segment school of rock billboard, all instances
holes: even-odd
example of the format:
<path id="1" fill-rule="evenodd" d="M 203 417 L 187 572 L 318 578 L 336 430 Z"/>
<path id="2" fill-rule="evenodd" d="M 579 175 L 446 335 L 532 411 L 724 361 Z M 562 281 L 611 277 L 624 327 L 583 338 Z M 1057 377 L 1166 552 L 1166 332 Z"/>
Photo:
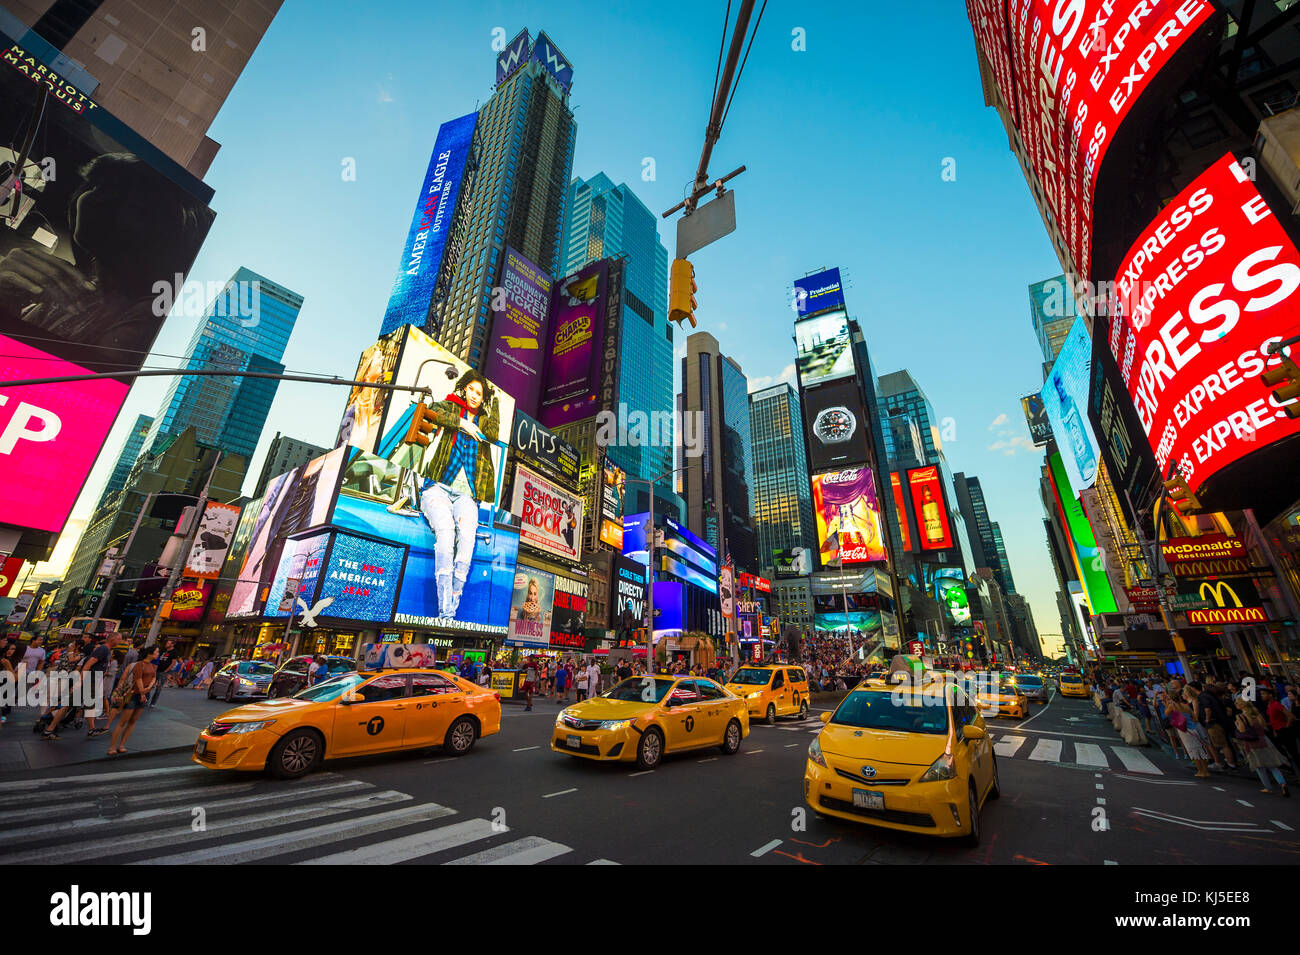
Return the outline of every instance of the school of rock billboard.
<path id="1" fill-rule="evenodd" d="M 27 48 L 0 33 L 0 127 L 19 137 L 40 109 L 39 95 L 48 92 L 38 128 L 39 154 L 24 160 L 20 185 L 0 200 L 0 381 L 138 370 L 153 343 L 215 218 L 207 204 L 213 192 L 65 80 Z M 62 529 L 130 388 L 130 379 L 108 378 L 52 385 L 0 387 L 0 523 L 57 535 Z M 6 173 L 17 158 L 9 147 L 0 147 L 0 166 Z"/>
<path id="2" fill-rule="evenodd" d="M 511 512 L 520 518 L 522 543 L 554 555 L 573 561 L 580 560 L 582 543 L 581 534 L 584 503 L 582 498 L 564 491 L 555 484 L 524 466 L 516 464 Z"/>
<path id="3" fill-rule="evenodd" d="M 1107 151 L 1130 112 L 1173 56 L 1208 23 L 1216 11 L 1210 0 L 1152 3 L 1147 0 L 1064 0 L 1050 4 L 1031 0 L 967 0 L 967 12 L 979 47 L 991 69 L 995 83 L 1023 144 L 1031 172 L 1036 178 L 1080 277 L 1092 279 L 1095 186 Z"/>
<path id="4" fill-rule="evenodd" d="M 1290 418 L 1260 377 L 1278 362 L 1268 349 L 1277 341 L 1300 335 L 1300 254 L 1232 154 L 1223 157 L 1176 195 L 1133 243 L 1116 276 L 1116 318 L 1109 327 L 1109 346 L 1162 474 L 1174 463 L 1193 490 L 1203 486 L 1226 467 L 1267 445 L 1300 434 L 1300 419 Z"/>

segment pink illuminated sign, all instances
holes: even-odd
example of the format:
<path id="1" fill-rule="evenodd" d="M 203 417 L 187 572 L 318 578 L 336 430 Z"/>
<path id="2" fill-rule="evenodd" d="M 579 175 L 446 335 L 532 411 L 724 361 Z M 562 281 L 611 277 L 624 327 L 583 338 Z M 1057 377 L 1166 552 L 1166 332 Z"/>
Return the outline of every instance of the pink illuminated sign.
<path id="1" fill-rule="evenodd" d="M 13 387 L 4 381 L 82 374 L 88 371 L 0 334 L 0 523 L 54 532 L 61 531 L 130 388 L 119 380 L 105 379 L 63 384 Z"/>

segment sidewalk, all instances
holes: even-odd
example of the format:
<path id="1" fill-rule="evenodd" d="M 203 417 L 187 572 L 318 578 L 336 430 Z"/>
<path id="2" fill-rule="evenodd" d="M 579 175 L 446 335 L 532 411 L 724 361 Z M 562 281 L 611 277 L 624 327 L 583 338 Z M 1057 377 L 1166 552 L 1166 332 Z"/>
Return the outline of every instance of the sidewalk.
<path id="1" fill-rule="evenodd" d="M 206 692 L 179 688 L 164 688 L 156 707 L 141 714 L 127 744 L 128 754 L 111 758 L 107 755 L 110 733 L 88 740 L 86 726 L 79 730 L 63 730 L 58 741 L 44 741 L 31 730 L 40 711 L 34 708 L 14 708 L 0 732 L 0 773 L 18 773 L 60 766 L 99 761 L 117 762 L 134 756 L 186 751 L 192 748 L 200 730 L 216 716 L 233 707 L 223 700 L 206 700 Z M 97 724 L 102 727 L 105 721 L 101 715 Z"/>

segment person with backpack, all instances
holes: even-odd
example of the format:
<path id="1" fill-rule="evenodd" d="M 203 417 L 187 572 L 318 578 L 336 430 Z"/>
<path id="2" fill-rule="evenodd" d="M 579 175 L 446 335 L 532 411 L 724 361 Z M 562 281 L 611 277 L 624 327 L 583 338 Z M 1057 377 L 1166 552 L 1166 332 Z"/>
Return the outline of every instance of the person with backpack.
<path id="1" fill-rule="evenodd" d="M 1201 778 L 1210 778 L 1208 763 L 1209 752 L 1193 729 L 1193 709 L 1182 697 L 1181 693 L 1176 691 L 1170 695 L 1168 707 L 1170 727 L 1177 733 L 1184 750 L 1197 768 L 1196 777 Z"/>
<path id="2" fill-rule="evenodd" d="M 1235 720 L 1236 737 L 1243 746 L 1248 767 L 1255 771 L 1263 787 L 1260 792 L 1276 793 L 1288 798 L 1290 794 L 1280 767 L 1286 762 L 1268 738 L 1268 727 L 1265 720 L 1252 703 L 1243 700 Z"/>

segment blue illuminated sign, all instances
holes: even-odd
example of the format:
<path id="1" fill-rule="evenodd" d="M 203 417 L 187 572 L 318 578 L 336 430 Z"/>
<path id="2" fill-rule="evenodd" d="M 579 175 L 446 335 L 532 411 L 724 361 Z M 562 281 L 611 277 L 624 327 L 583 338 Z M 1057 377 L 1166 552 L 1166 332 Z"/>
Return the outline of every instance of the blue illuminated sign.
<path id="1" fill-rule="evenodd" d="M 832 268 L 794 281 L 794 305 L 797 315 L 801 317 L 834 308 L 842 308 L 845 304 L 839 268 Z"/>

